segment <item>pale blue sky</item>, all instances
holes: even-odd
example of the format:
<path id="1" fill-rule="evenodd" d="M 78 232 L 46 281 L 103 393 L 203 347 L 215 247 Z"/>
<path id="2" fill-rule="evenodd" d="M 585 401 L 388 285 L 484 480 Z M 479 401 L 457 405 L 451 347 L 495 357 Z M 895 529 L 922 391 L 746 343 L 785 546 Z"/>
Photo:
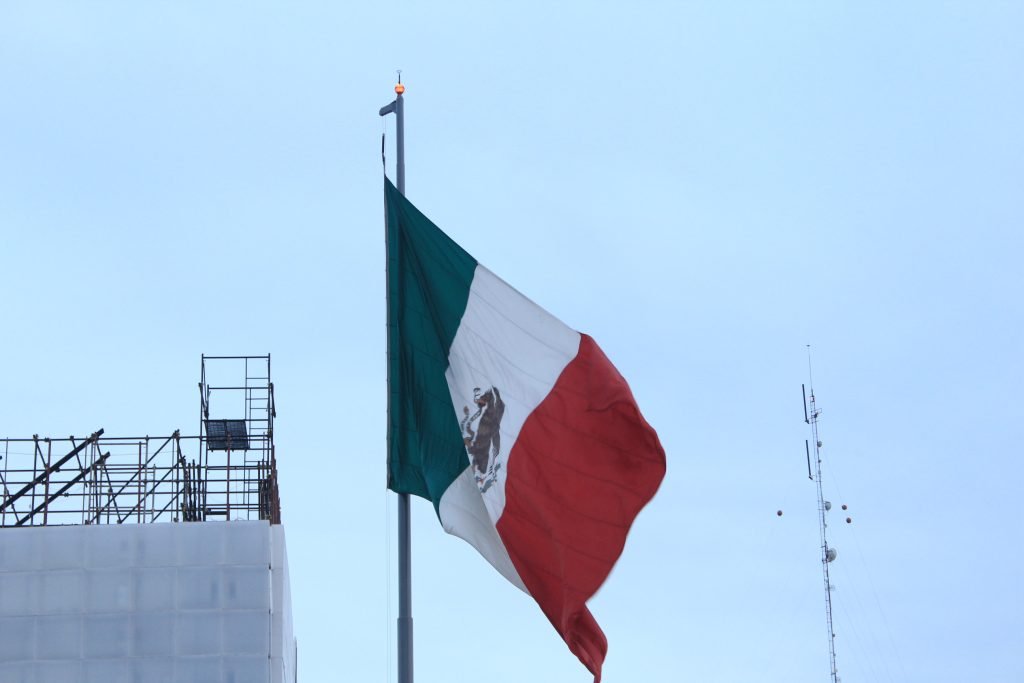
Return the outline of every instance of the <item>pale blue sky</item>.
<path id="1" fill-rule="evenodd" d="M 1011 682 L 1024 679 L 1019 497 L 1021 492 L 1024 163 L 1024 5 L 1006 2 L 349 3 L 275 2 L 7 2 L 0 4 L 0 241 L 2 336 L 0 436 L 196 432 L 199 354 L 272 353 L 279 411 L 276 427 L 302 681 L 393 681 L 392 497 L 384 491 L 384 257 L 379 107 L 391 100 L 395 67 L 407 82 L 408 197 L 480 261 L 574 327 L 593 335 L 627 378 L 668 453 L 668 475 L 657 497 L 638 519 L 622 560 L 591 607 L 609 637 L 605 681 L 824 681 L 828 664 L 813 485 L 806 480 L 799 386 L 807 377 L 805 343 L 813 344 L 829 498 L 850 504 L 854 525 L 834 524 L 837 656 L 843 681 Z M 428 503 L 414 504 L 416 657 L 418 681 L 589 681 L 538 609 L 462 542 L 443 535 Z"/>

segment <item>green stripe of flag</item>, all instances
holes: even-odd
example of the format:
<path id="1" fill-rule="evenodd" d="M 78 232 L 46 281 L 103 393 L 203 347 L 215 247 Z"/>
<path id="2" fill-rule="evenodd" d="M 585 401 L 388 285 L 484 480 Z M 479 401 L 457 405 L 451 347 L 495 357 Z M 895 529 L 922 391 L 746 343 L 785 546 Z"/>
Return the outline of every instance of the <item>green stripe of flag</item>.
<path id="1" fill-rule="evenodd" d="M 469 464 L 445 377 L 449 350 L 465 310 L 477 262 L 421 213 L 386 178 L 385 187 L 387 229 L 389 370 L 388 487 L 397 492 L 417 495 L 432 501 L 436 509 L 443 493 Z"/>

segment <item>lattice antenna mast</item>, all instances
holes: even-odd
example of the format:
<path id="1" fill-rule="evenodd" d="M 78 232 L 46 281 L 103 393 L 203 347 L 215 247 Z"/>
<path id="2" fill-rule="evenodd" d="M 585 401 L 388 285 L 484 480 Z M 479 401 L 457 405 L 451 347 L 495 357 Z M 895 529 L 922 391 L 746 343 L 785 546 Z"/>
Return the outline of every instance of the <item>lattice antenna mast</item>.
<path id="1" fill-rule="evenodd" d="M 811 439 L 815 445 L 813 471 L 809 442 L 805 440 L 805 451 L 807 456 L 808 478 L 816 483 L 819 520 L 821 558 L 825 593 L 830 665 L 830 679 L 832 683 L 841 683 L 837 671 L 831 594 L 833 589 L 830 579 L 829 565 L 837 558 L 837 551 L 829 545 L 827 537 L 827 514 L 831 508 L 831 503 L 825 500 L 822 485 L 822 461 L 821 454 L 822 442 L 820 438 L 818 423 L 821 412 L 817 406 L 813 386 L 810 363 L 810 352 L 808 347 L 808 361 L 810 392 L 810 397 L 808 402 L 806 385 L 802 385 L 804 404 L 805 421 L 810 427 Z"/>

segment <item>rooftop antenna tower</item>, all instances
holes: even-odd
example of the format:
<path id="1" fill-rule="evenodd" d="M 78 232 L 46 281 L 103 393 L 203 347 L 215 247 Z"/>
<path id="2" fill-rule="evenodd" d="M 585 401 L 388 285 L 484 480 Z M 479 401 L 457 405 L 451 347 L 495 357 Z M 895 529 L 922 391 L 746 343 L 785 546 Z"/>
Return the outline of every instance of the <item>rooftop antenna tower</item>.
<path id="1" fill-rule="evenodd" d="M 831 503 L 824 498 L 822 486 L 822 461 L 821 454 L 822 442 L 820 438 L 818 424 L 821 412 L 817 406 L 813 386 L 813 379 L 811 368 L 810 345 L 808 345 L 808 383 L 810 387 L 810 396 L 808 401 L 807 391 L 808 385 L 802 385 L 805 421 L 810 426 L 811 440 L 815 445 L 813 469 L 811 459 L 810 442 L 805 439 L 805 448 L 809 479 L 816 483 L 819 519 L 821 558 L 825 593 L 830 665 L 830 679 L 832 683 L 841 683 L 837 671 L 831 595 L 833 587 L 830 581 L 829 565 L 837 558 L 837 550 L 829 545 L 827 535 L 827 514 L 831 509 Z"/>

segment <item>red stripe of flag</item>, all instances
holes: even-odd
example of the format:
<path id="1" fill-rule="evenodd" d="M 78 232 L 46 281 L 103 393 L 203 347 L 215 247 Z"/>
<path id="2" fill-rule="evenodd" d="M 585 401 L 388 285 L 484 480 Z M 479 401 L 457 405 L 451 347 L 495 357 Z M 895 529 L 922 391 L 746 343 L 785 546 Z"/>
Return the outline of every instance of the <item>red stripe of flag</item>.
<path id="1" fill-rule="evenodd" d="M 665 455 L 655 431 L 645 422 L 625 381 L 591 337 L 582 334 L 578 356 L 565 368 L 550 393 L 528 417 L 509 456 L 505 507 L 496 527 L 524 584 L 571 650 L 594 675 L 599 683 L 608 641 L 585 604 L 604 582 L 622 551 L 633 520 L 658 489 L 665 472 Z"/>

